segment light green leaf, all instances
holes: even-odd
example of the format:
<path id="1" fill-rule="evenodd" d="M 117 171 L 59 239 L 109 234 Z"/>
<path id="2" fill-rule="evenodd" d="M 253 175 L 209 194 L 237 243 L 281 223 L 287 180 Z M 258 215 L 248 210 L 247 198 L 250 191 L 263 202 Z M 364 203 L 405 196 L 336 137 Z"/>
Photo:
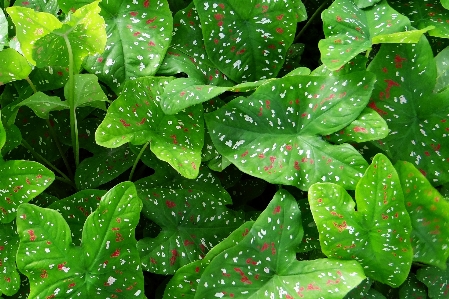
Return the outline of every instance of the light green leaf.
<path id="1" fill-rule="evenodd" d="M 20 80 L 27 78 L 31 71 L 31 67 L 28 63 L 24 57 L 14 50 L 10 48 L 0 51 L 0 85 L 2 85 L 13 81 Z"/>
<path id="2" fill-rule="evenodd" d="M 16 107 L 27 106 L 32 109 L 37 116 L 44 119 L 49 119 L 49 113 L 53 111 L 65 110 L 70 108 L 66 101 L 61 101 L 60 97 L 54 96 L 49 96 L 41 92 L 38 92 L 16 105 Z"/>

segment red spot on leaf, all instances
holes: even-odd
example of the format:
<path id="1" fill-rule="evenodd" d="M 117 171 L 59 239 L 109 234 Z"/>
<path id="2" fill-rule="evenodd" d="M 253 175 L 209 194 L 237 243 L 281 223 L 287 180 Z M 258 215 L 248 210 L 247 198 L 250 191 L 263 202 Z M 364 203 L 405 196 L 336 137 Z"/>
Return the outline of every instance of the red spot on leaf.
<path id="1" fill-rule="evenodd" d="M 120 254 L 120 249 L 119 248 L 115 250 L 110 256 L 112 258 L 118 257 Z"/>
<path id="2" fill-rule="evenodd" d="M 281 207 L 280 206 L 276 206 L 273 212 L 273 214 L 279 214 L 281 211 Z"/>
<path id="3" fill-rule="evenodd" d="M 277 20 L 282 20 L 284 16 L 284 14 L 279 14 L 281 15 L 276 16 Z"/>
<path id="4" fill-rule="evenodd" d="M 276 28 L 276 32 L 280 34 L 282 34 L 284 32 L 283 28 Z"/>
<path id="5" fill-rule="evenodd" d="M 150 1 L 149 0 L 145 0 L 143 4 L 144 7 L 147 8 L 149 7 L 150 3 Z"/>
<path id="6" fill-rule="evenodd" d="M 154 22 L 157 18 L 157 16 L 156 16 L 152 18 L 151 18 L 146 21 L 146 24 L 150 24 Z"/>
<path id="7" fill-rule="evenodd" d="M 402 63 L 408 59 L 400 57 L 398 54 L 396 54 L 394 59 L 395 67 L 398 68 L 402 68 Z"/>
<path id="8" fill-rule="evenodd" d="M 135 36 L 139 36 L 141 33 L 138 31 L 137 31 L 132 35 Z"/>
<path id="9" fill-rule="evenodd" d="M 248 150 L 246 150 L 242 155 L 241 153 L 241 157 L 244 157 L 248 155 Z"/>
<path id="10" fill-rule="evenodd" d="M 375 102 L 370 102 L 368 106 L 375 111 L 381 115 L 386 115 L 389 114 L 385 111 L 377 107 Z"/>
<path id="11" fill-rule="evenodd" d="M 131 125 L 124 120 L 125 119 L 120 119 L 120 121 L 124 127 L 128 127 Z"/>
<path id="12" fill-rule="evenodd" d="M 134 17 L 138 15 L 138 12 L 134 11 L 133 11 L 129 13 L 131 14 L 130 15 Z"/>
<path id="13" fill-rule="evenodd" d="M 172 256 L 170 258 L 170 265 L 173 266 L 175 264 L 176 260 L 179 256 L 179 255 L 176 249 L 172 249 L 174 250 L 171 250 Z"/>
<path id="14" fill-rule="evenodd" d="M 29 240 L 33 242 L 34 241 L 36 240 L 36 236 L 35 235 L 34 230 L 27 230 L 27 232 L 29 235 Z"/>
<path id="15" fill-rule="evenodd" d="M 168 200 L 167 199 L 166 203 L 165 203 L 168 208 L 172 208 L 176 207 L 176 203 L 172 201 Z"/>
<path id="16" fill-rule="evenodd" d="M 222 14 L 218 13 L 214 15 L 215 19 L 219 21 L 223 19 L 224 17 L 224 15 Z"/>
<path id="17" fill-rule="evenodd" d="M 353 131 L 357 133 L 368 133 L 366 129 L 366 128 L 361 127 L 357 126 L 355 127 L 354 127 Z"/>
<path id="18" fill-rule="evenodd" d="M 341 22 L 342 20 L 343 19 L 339 16 L 336 17 L 337 22 Z"/>

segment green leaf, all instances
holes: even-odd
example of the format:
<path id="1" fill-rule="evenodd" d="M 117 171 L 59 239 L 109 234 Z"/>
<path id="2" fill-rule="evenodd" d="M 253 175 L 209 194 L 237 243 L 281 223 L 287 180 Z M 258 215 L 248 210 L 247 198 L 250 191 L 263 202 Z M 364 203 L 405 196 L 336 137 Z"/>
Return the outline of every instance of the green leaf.
<path id="1" fill-rule="evenodd" d="M 366 275 L 376 280 L 394 287 L 398 286 L 403 283 L 407 276 L 411 266 L 413 255 L 412 247 L 409 241 L 412 228 L 409 216 L 404 204 L 404 198 L 397 173 L 390 161 L 383 154 L 377 154 L 356 187 L 355 194 L 358 211 L 354 211 L 355 203 L 342 186 L 328 183 L 312 185 L 309 191 L 309 201 L 313 216 L 316 222 L 320 236 L 321 249 L 327 256 L 343 259 L 354 259 L 360 262 Z"/>
<path id="2" fill-rule="evenodd" d="M 0 290 L 0 294 L 2 293 L 8 296 L 12 296 L 19 290 L 21 281 L 19 273 L 16 267 L 16 255 L 19 243 L 19 239 L 18 235 L 16 231 L 16 224 L 14 220 L 13 222 L 6 224 L 0 224 Z"/>
<path id="3" fill-rule="evenodd" d="M 95 108 L 100 108 L 106 111 L 106 109 L 103 103 L 97 103 L 108 101 L 106 96 L 98 82 L 98 79 L 96 75 L 86 74 L 79 74 L 74 76 L 74 80 L 75 96 L 74 95 L 75 103 L 75 108 L 83 106 L 91 106 Z M 69 88 L 67 83 L 64 89 L 65 98 L 69 98 Z"/>
<path id="4" fill-rule="evenodd" d="M 20 131 L 16 125 L 9 125 L 4 128 L 4 129 L 6 133 L 6 142 L 2 148 L 1 146 L 1 155 L 4 156 L 8 154 L 14 149 L 18 147 L 21 143 L 22 139 L 22 136 Z M 1 145 L 1 140 L 0 143 Z"/>
<path id="5" fill-rule="evenodd" d="M 449 83 L 449 47 L 447 47 L 435 56 L 435 60 L 437 69 L 437 81 L 434 90 L 435 93 L 441 92 L 443 91 L 448 87 Z"/>
<path id="6" fill-rule="evenodd" d="M 27 61 L 24 57 L 14 50 L 10 48 L 0 51 L 0 85 L 2 85 L 13 81 L 20 80 L 27 78 L 31 71 L 31 67 Z"/>
<path id="7" fill-rule="evenodd" d="M 203 113 L 201 105 L 192 106 L 173 116 L 165 115 L 161 109 L 160 96 L 163 92 L 164 87 L 170 82 L 172 78 L 156 77 L 147 77 L 127 82 L 120 97 L 113 102 L 109 108 L 106 116 L 95 133 L 97 144 L 107 147 L 113 148 L 129 142 L 135 145 L 140 145 L 151 141 L 150 146 L 152 152 L 160 159 L 167 162 L 182 175 L 189 178 L 195 178 L 198 174 L 199 166 L 201 162 L 201 152 L 204 141 L 204 134 Z"/>
<path id="8" fill-rule="evenodd" d="M 24 55 L 30 63 L 38 67 L 53 66 L 67 66 L 69 59 L 69 51 L 73 52 L 74 66 L 75 70 L 79 70 L 83 59 L 88 55 L 103 52 L 106 40 L 105 24 L 103 19 L 99 14 L 100 9 L 98 5 L 98 0 L 79 9 L 71 15 L 65 23 L 61 23 L 57 18 L 50 14 L 42 12 L 36 12 L 31 9 L 20 7 L 11 7 L 7 10 L 15 24 L 17 28 L 17 37 L 20 43 Z"/>
<path id="9" fill-rule="evenodd" d="M 107 193 L 100 202 L 99 208 L 87 218 L 83 230 L 81 247 L 75 247 L 71 243 L 70 229 L 60 214 L 53 210 L 41 208 L 28 204 L 21 205 L 18 212 L 17 224 L 20 241 L 17 263 L 19 270 L 27 276 L 31 282 L 30 298 L 45 298 L 58 295 L 69 296 L 72 292 L 81 298 L 105 298 L 113 295 L 119 298 L 143 298 L 143 274 L 139 269 L 139 259 L 134 236 L 134 231 L 139 219 L 139 214 L 142 204 L 136 193 L 134 185 L 128 181 L 116 186 Z"/>
<path id="10" fill-rule="evenodd" d="M 445 228 L 449 226 L 449 203 L 444 198 L 416 168 L 410 162 L 398 162 L 395 166 L 400 179 L 405 198 L 405 205 L 411 219 L 412 229 L 411 239 L 414 255 L 414 261 L 420 262 L 442 268 L 446 268 L 446 261 L 449 256 L 449 231 Z"/>
<path id="11" fill-rule="evenodd" d="M 282 1 L 258 3 L 252 0 L 243 5 L 237 0 L 224 0 L 219 3 L 211 3 L 205 0 L 193 0 L 200 18 L 205 48 L 210 60 L 227 76 L 237 82 L 253 81 L 275 77 L 281 69 L 287 50 L 293 42 L 297 22 L 299 17 L 297 7 L 301 1 L 291 2 Z"/>
<path id="12" fill-rule="evenodd" d="M 387 1 L 396 9 L 409 18 L 413 27 L 421 29 L 431 26 L 435 28 L 427 32 L 431 36 L 449 38 L 449 32 L 448 24 L 449 16 L 449 12 L 441 5 L 440 0 L 429 0 L 425 1 L 415 0 L 391 0 Z"/>
<path id="13" fill-rule="evenodd" d="M 7 44 L 8 40 L 8 22 L 5 15 L 3 11 L 3 7 L 0 7 L 0 50 L 1 52 L 6 44 Z"/>
<path id="14" fill-rule="evenodd" d="M 327 9 L 322 13 L 323 27 L 326 39 L 320 41 L 318 45 L 321 53 L 321 60 L 329 69 L 334 70 L 338 69 L 360 53 L 369 50 L 374 43 L 380 42 L 391 34 L 402 32 L 399 38 L 393 35 L 395 42 L 403 41 L 418 42 L 421 33 L 411 31 L 410 21 L 404 16 L 400 14 L 389 6 L 386 0 L 383 0 L 374 6 L 364 10 L 357 7 L 353 0 L 337 0 Z M 381 14 L 377 13 L 382 10 Z"/>
<path id="15" fill-rule="evenodd" d="M 321 250 L 319 240 L 319 233 L 317 229 L 317 226 L 313 218 L 313 217 L 308 200 L 303 199 L 297 201 L 298 206 L 301 212 L 301 217 L 302 225 L 304 232 L 301 242 L 296 250 L 298 252 L 307 252 L 313 250 Z"/>
<path id="16" fill-rule="evenodd" d="M 424 283 L 427 286 L 429 298 L 436 299 L 444 299 L 448 297 L 449 291 L 449 267 L 447 267 L 443 270 L 433 266 L 428 266 L 418 270 L 416 275 L 417 279 Z"/>
<path id="17" fill-rule="evenodd" d="M 302 237 L 301 216 L 295 200 L 286 190 L 279 190 L 275 195 L 269 205 L 259 217 L 241 242 L 216 256 L 206 268 L 200 280 L 195 298 L 209 298 L 222 297 L 229 294 L 230 297 L 250 299 L 255 298 L 299 298 L 305 296 L 312 298 L 341 298 L 365 278 L 363 271 L 359 264 L 354 261 L 339 261 L 323 259 L 300 262 L 296 260 L 295 249 Z"/>
<path id="18" fill-rule="evenodd" d="M 102 152 L 96 153 L 93 157 L 85 158 L 78 166 L 75 173 L 75 184 L 79 190 L 95 188 L 112 180 L 130 168 L 131 168 L 135 160 L 136 156 L 131 150 L 130 152 L 128 145 L 124 145 L 117 148 L 111 149 L 104 148 Z"/>
<path id="19" fill-rule="evenodd" d="M 377 3 L 378 3 L 382 0 L 354 0 L 358 8 L 367 8 L 376 4 Z"/>
<path id="20" fill-rule="evenodd" d="M 17 209 L 20 204 L 27 202 L 38 195 L 47 188 L 53 181 L 55 177 L 52 172 L 37 162 L 30 161 L 9 160 L 11 161 L 0 161 L 0 188 L 1 192 L 0 197 L 0 223 L 9 223 L 15 218 Z"/>
<path id="21" fill-rule="evenodd" d="M 7 138 L 7 134 L 2 122 L 0 118 L 0 150 L 2 150 L 6 143 Z M 0 116 L 1 114 L 1 109 L 0 111 Z"/>
<path id="22" fill-rule="evenodd" d="M 172 16 L 166 0 L 137 0 L 135 1 L 104 1 L 100 2 L 101 12 L 106 24 L 107 41 L 105 50 L 98 51 L 98 55 L 89 57 L 84 64 L 84 68 L 90 72 L 95 74 L 113 90 L 117 92 L 122 89 L 122 84 L 127 80 L 155 74 L 162 61 L 170 43 L 173 27 Z"/>
<path id="23" fill-rule="evenodd" d="M 49 96 L 41 92 L 37 92 L 30 97 L 19 103 L 14 107 L 26 106 L 32 109 L 37 116 L 43 119 L 49 119 L 50 117 L 49 113 L 53 111 L 65 110 L 70 108 L 66 101 L 61 101 L 60 97 L 54 96 Z"/>
<path id="24" fill-rule="evenodd" d="M 25 7 L 35 10 L 35 11 L 46 12 L 56 16 L 59 10 L 58 3 L 56 0 L 30 0 L 26 1 L 16 1 L 14 2 L 14 6 Z"/>
<path id="25" fill-rule="evenodd" d="M 416 278 L 415 274 L 411 273 L 410 273 L 407 279 L 401 287 L 400 286 L 399 293 L 400 299 L 427 299 L 427 289 L 425 285 Z"/>
<path id="26" fill-rule="evenodd" d="M 345 299 L 370 299 L 368 298 L 377 299 L 385 299 L 387 298 L 371 287 L 373 283 L 372 279 L 367 278 L 355 288 L 350 291 L 344 298 Z"/>
<path id="27" fill-rule="evenodd" d="M 449 111 L 448 93 L 433 94 L 436 78 L 436 69 L 432 51 L 424 36 L 418 44 L 400 44 L 396 45 L 388 44 L 382 45 L 378 53 L 367 69 L 374 73 L 377 79 L 369 107 L 379 113 L 386 121 L 390 130 L 389 135 L 380 141 L 379 147 L 387 152 L 393 161 L 402 160 L 413 163 L 427 178 L 433 184 L 441 184 L 449 181 L 449 164 L 446 160 L 449 156 L 449 147 L 443 145 L 448 143 L 449 137 L 447 133 L 449 129 L 447 124 Z"/>
<path id="28" fill-rule="evenodd" d="M 339 77 L 307 76 L 291 76 L 269 82 L 259 87 L 253 94 L 246 98 L 242 97 L 233 100 L 223 107 L 204 116 L 213 142 L 219 152 L 244 172 L 272 183 L 279 184 L 293 185 L 303 190 L 307 190 L 311 184 L 320 181 L 339 182 L 347 188 L 353 188 L 367 165 L 366 161 L 348 144 L 334 145 L 325 142 L 321 137 L 340 130 L 356 119 L 368 102 L 374 79 L 370 73 L 358 72 Z"/>

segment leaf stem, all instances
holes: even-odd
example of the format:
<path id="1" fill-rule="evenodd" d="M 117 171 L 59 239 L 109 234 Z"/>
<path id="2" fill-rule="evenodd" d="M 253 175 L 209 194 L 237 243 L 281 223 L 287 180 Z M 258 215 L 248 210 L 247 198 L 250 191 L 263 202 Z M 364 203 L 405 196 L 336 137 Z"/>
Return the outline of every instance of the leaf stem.
<path id="1" fill-rule="evenodd" d="M 56 172 L 62 176 L 61 180 L 72 186 L 72 187 L 76 189 L 76 185 L 62 172 L 54 165 L 49 161 L 43 157 L 43 156 L 38 153 L 23 139 L 22 138 L 21 145 L 31 152 L 31 154 L 35 157 L 39 159 Z"/>
<path id="2" fill-rule="evenodd" d="M 129 177 L 129 181 L 132 181 L 132 178 L 138 163 L 140 159 L 148 145 L 149 145 L 150 141 L 148 141 L 142 148 L 136 158 L 130 173 Z"/>
<path id="3" fill-rule="evenodd" d="M 302 35 L 305 32 L 312 22 L 316 17 L 324 8 L 327 4 L 328 4 L 329 0 L 325 0 L 320 6 L 308 20 L 307 22 L 297 35 L 295 37 L 293 43 L 297 43 L 299 39 Z"/>
<path id="4" fill-rule="evenodd" d="M 72 146 L 74 151 L 75 159 L 75 166 L 77 167 L 79 164 L 79 151 L 78 132 L 76 115 L 75 98 L 74 74 L 74 64 L 73 53 L 71 45 L 67 35 L 64 35 L 63 37 L 66 43 L 67 48 L 68 52 L 69 62 L 69 73 L 68 86 L 67 101 L 69 102 L 70 110 L 70 121 L 72 142 Z"/>

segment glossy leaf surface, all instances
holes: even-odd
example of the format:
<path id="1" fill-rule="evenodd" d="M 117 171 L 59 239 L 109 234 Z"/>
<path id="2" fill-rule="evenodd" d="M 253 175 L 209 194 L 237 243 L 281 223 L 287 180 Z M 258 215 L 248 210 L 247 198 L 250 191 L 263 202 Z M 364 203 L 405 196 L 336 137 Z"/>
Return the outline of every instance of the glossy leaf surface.
<path id="1" fill-rule="evenodd" d="M 24 57 L 14 50 L 10 48 L 0 51 L 0 83 L 5 84 L 13 81 L 20 80 L 27 78 L 31 71 L 31 67 L 27 61 Z M 1 40 L 1 34 L 0 37 Z"/>
<path id="2" fill-rule="evenodd" d="M 412 247 L 410 243 L 411 226 L 410 219 L 404 204 L 404 198 L 397 173 L 389 160 L 383 154 L 377 154 L 356 187 L 355 194 L 358 211 L 354 211 L 355 203 L 346 191 L 339 185 L 326 183 L 313 185 L 309 190 L 309 202 L 320 236 L 321 250 L 329 257 L 344 259 L 356 259 L 364 268 L 365 274 L 369 277 L 392 286 L 399 286 L 406 278 L 411 266 L 413 255 Z"/>
<path id="3" fill-rule="evenodd" d="M 139 213 L 142 206 L 140 199 L 136 196 L 136 188 L 129 181 L 116 186 L 107 193 L 100 202 L 98 209 L 88 217 L 84 226 L 81 247 L 73 247 L 69 227 L 60 214 L 53 210 L 41 208 L 30 204 L 21 205 L 18 213 L 17 224 L 20 241 L 18 253 L 21 258 L 17 260 L 19 270 L 27 276 L 31 283 L 30 297 L 35 298 L 39 297 L 45 298 L 62 294 L 69 296 L 76 294 L 83 298 L 108 297 L 113 295 L 117 298 L 143 298 L 143 275 L 139 268 L 139 258 L 135 245 L 134 230 L 139 219 Z"/>
<path id="4" fill-rule="evenodd" d="M 233 100 L 225 106 L 204 116 L 213 142 L 219 152 L 244 172 L 272 183 L 292 185 L 306 191 L 311 184 L 323 181 L 340 183 L 347 188 L 353 188 L 367 165 L 364 159 L 348 144 L 333 145 L 324 141 L 321 137 L 340 130 L 356 119 L 368 102 L 374 79 L 370 73 L 363 72 L 337 77 L 309 76 L 291 76 L 269 82 L 261 86 L 248 98 L 240 97 Z M 347 111 L 343 115 L 340 111 Z"/>

